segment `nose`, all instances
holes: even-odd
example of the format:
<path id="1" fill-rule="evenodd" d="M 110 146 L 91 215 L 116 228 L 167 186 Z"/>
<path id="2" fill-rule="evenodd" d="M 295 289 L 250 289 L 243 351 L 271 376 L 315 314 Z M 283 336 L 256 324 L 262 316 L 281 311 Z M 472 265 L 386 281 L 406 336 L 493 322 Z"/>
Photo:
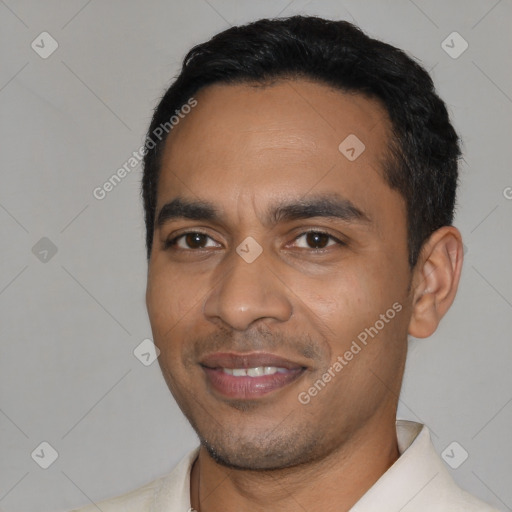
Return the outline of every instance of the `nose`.
<path id="1" fill-rule="evenodd" d="M 283 322 L 288 320 L 292 314 L 292 305 L 289 300 L 288 289 L 276 272 L 270 268 L 270 264 L 263 252 L 255 261 L 248 263 L 234 251 L 223 264 L 224 268 L 219 268 L 219 275 L 222 271 L 222 276 L 207 297 L 204 304 L 204 315 L 209 321 L 226 323 L 233 330 L 243 331 L 247 329 L 254 323 L 262 319 Z"/>

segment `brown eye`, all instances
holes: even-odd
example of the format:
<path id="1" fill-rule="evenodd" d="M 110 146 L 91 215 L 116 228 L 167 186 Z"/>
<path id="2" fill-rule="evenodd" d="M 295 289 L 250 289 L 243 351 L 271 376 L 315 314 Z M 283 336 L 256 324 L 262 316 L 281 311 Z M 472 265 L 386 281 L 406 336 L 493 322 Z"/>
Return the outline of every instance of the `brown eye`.
<path id="1" fill-rule="evenodd" d="M 308 244 L 313 248 L 317 249 L 326 247 L 331 237 L 324 233 L 313 232 L 309 232 L 306 236 L 306 240 Z"/>
<path id="2" fill-rule="evenodd" d="M 165 248 L 175 248 L 185 250 L 195 250 L 202 249 L 210 247 L 218 247 L 218 243 L 217 245 L 212 238 L 205 234 L 200 232 L 188 232 L 180 235 L 170 240 L 165 243 Z"/>
<path id="3" fill-rule="evenodd" d="M 335 244 L 337 243 L 341 245 L 343 244 L 341 242 L 329 234 L 324 232 L 318 231 L 309 231 L 298 236 L 295 240 L 298 246 L 298 247 L 306 249 L 315 249 L 320 250 Z"/>
<path id="4" fill-rule="evenodd" d="M 202 248 L 206 242 L 207 236 L 201 233 L 189 233 L 183 236 L 183 240 L 184 238 L 185 243 L 188 247 L 193 249 Z"/>

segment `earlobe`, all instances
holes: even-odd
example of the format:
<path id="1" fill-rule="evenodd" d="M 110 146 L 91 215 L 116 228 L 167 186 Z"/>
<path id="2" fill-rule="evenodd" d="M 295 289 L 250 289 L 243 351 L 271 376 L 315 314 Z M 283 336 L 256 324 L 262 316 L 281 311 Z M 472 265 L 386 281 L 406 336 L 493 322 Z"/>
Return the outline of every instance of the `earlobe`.
<path id="1" fill-rule="evenodd" d="M 444 226 L 433 233 L 424 244 L 414 272 L 413 281 L 412 313 L 409 325 L 409 334 L 417 338 L 424 338 L 433 334 L 438 327 L 439 323 L 450 307 L 455 297 L 459 283 L 463 259 L 463 252 L 462 239 L 459 231 L 454 226 Z"/>

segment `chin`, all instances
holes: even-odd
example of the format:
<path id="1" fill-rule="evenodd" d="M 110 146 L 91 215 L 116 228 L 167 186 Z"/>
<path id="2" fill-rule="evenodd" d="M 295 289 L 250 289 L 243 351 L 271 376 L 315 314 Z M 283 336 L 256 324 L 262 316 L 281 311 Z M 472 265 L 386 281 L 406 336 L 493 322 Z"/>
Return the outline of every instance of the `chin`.
<path id="1" fill-rule="evenodd" d="M 288 439 L 283 438 L 247 440 L 230 438 L 223 441 L 216 440 L 214 441 L 205 439 L 200 436 L 202 446 L 206 449 L 210 457 L 219 464 L 231 469 L 251 471 L 279 470 L 301 465 L 308 462 L 314 458 L 316 443 L 313 439 L 308 442 L 304 439 L 300 440 L 296 436 L 292 436 Z"/>

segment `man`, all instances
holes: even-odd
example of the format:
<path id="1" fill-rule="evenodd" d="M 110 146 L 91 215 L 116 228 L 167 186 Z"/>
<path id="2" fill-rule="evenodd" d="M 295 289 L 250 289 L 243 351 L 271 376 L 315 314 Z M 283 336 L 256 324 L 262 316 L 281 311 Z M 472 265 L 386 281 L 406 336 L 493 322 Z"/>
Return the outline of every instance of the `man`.
<path id="1" fill-rule="evenodd" d="M 296 16 L 231 28 L 188 52 L 181 72 L 156 109 L 147 137 L 143 184 L 148 256 L 147 306 L 162 372 L 174 397 L 200 438 L 200 447 L 184 459 L 172 473 L 129 494 L 97 505 L 102 511 L 297 511 L 489 511 L 493 509 L 457 487 L 431 443 L 427 426 L 395 419 L 409 336 L 430 337 L 455 299 L 463 258 L 461 235 L 452 224 L 459 153 L 458 138 L 425 70 L 399 50 L 369 37 L 347 22 Z"/>

